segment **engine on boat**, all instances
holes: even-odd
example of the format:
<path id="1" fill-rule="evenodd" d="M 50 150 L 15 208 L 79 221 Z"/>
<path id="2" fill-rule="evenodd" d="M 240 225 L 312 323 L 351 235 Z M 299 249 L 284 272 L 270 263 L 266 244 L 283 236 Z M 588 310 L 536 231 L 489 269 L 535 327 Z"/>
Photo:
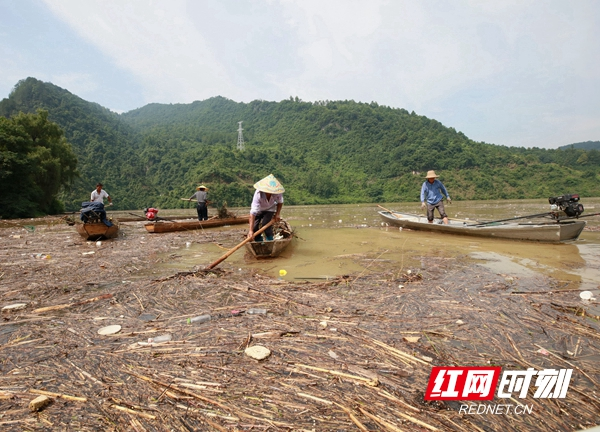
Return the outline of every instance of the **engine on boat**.
<path id="1" fill-rule="evenodd" d="M 159 210 L 155 208 L 146 208 L 144 209 L 145 215 L 147 220 L 152 221 L 154 221 L 156 218 Z"/>
<path id="2" fill-rule="evenodd" d="M 578 194 L 565 194 L 565 195 L 554 197 L 549 197 L 549 202 L 551 206 L 551 211 L 556 211 L 560 210 L 564 212 L 568 217 L 577 217 L 583 213 L 584 209 L 583 205 L 579 203 L 580 197 Z"/>

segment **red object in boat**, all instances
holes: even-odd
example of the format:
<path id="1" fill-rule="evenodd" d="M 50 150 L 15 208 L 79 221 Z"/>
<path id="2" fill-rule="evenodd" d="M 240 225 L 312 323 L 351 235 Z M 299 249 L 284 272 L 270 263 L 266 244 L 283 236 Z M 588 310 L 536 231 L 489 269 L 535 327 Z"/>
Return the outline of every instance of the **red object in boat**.
<path id="1" fill-rule="evenodd" d="M 145 215 L 147 219 L 148 220 L 152 220 L 156 219 L 157 213 L 158 213 L 158 209 L 154 208 L 148 208 L 144 210 L 146 211 Z"/>

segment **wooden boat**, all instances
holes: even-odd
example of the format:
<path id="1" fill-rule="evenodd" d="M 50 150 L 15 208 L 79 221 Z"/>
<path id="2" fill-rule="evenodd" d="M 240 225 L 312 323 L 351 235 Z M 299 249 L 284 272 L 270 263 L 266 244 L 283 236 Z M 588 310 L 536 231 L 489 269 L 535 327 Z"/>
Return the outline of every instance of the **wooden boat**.
<path id="1" fill-rule="evenodd" d="M 386 211 L 379 211 L 382 220 L 390 225 L 408 229 L 447 233 L 483 237 L 555 243 L 577 240 L 587 222 L 579 220 L 570 220 L 546 222 L 530 222 L 526 223 L 508 222 L 500 222 L 477 224 L 476 220 L 471 223 L 449 219 L 449 224 L 445 225 L 440 220 L 433 223 L 428 223 L 427 218 L 422 216 Z"/>
<path id="2" fill-rule="evenodd" d="M 140 222 L 171 221 L 192 221 L 197 220 L 197 215 L 190 215 L 188 216 L 160 216 L 155 220 L 150 221 L 146 217 L 142 216 L 130 217 L 123 216 L 117 218 L 119 223 L 124 222 Z"/>
<path id="3" fill-rule="evenodd" d="M 149 222 L 144 225 L 146 229 L 149 233 L 159 233 L 181 231 L 193 230 L 241 224 L 248 224 L 250 216 L 246 214 L 246 216 L 233 217 L 229 218 L 217 218 L 201 221 L 196 220 L 188 221 L 165 221 Z"/>
<path id="4" fill-rule="evenodd" d="M 114 223 L 110 227 L 102 222 L 92 222 L 90 223 L 76 223 L 75 225 L 78 233 L 87 240 L 92 241 L 103 239 L 110 239 L 118 237 L 119 225 Z"/>
<path id="5" fill-rule="evenodd" d="M 281 220 L 278 224 L 275 225 L 274 232 L 274 240 L 270 241 L 254 241 L 246 243 L 245 246 L 248 252 L 257 258 L 270 258 L 279 256 L 289 245 L 293 239 L 294 235 L 293 230 L 289 224 L 285 221 Z"/>

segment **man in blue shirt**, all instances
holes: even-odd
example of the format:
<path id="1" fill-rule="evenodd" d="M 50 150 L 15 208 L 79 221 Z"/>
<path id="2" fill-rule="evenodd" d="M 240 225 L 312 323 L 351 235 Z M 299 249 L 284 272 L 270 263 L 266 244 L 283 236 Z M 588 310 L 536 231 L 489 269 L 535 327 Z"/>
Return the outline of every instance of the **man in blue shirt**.
<path id="1" fill-rule="evenodd" d="M 434 209 L 437 208 L 440 215 L 443 219 L 443 224 L 448 224 L 448 218 L 444 208 L 443 199 L 443 195 L 445 195 L 449 205 L 452 202 L 446 189 L 442 182 L 437 179 L 438 177 L 434 170 L 429 170 L 426 176 L 426 180 L 422 185 L 420 197 L 421 203 L 421 207 L 423 208 L 427 207 L 427 218 L 429 223 L 433 223 L 434 215 Z"/>

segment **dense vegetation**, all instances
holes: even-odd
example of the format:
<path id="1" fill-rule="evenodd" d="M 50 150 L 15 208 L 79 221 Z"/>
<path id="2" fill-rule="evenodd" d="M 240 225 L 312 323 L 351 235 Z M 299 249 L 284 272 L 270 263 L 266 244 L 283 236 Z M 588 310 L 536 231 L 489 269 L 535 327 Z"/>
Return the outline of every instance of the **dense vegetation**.
<path id="1" fill-rule="evenodd" d="M 28 114 L 20 113 L 9 119 L 0 116 L 0 217 L 13 218 L 56 213 L 64 210 L 62 203 L 57 200 L 57 195 L 62 187 L 67 185 L 77 174 L 77 159 L 59 126 L 49 121 L 47 112 L 41 111 L 37 114 Z"/>
<path id="2" fill-rule="evenodd" d="M 6 117 L 43 108 L 48 111 L 50 119 L 62 127 L 78 158 L 81 177 L 61 195 L 69 209 L 77 210 L 81 201 L 87 200 L 95 182 L 101 181 L 114 198 L 116 209 L 130 209 L 151 206 L 169 208 L 188 206 L 180 198 L 190 196 L 199 182 L 209 185 L 211 199 L 219 204 L 225 201 L 231 206 L 249 206 L 254 183 L 271 172 L 286 186 L 286 201 L 294 204 L 417 201 L 424 172 L 435 168 L 455 199 L 543 198 L 564 193 L 578 193 L 584 196 L 600 196 L 600 151 L 571 148 L 558 150 L 515 148 L 474 142 L 463 134 L 436 121 L 405 110 L 351 101 L 330 101 L 311 103 L 292 98 L 279 102 L 256 101 L 241 104 L 221 97 L 185 104 L 153 104 L 119 115 L 97 105 L 87 102 L 56 86 L 29 78 L 17 84 L 9 98 L 0 101 L 0 114 Z M 238 121 L 243 121 L 245 150 L 236 150 Z"/>

